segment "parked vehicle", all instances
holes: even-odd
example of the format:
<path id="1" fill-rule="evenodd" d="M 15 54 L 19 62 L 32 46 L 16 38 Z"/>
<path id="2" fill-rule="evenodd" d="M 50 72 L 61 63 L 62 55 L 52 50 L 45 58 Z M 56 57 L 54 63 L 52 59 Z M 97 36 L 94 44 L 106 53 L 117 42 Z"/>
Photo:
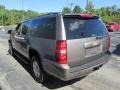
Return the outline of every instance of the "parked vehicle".
<path id="1" fill-rule="evenodd" d="M 119 24 L 112 22 L 114 23 L 110 23 L 107 25 L 106 26 L 108 30 L 108 31 L 112 32 L 120 30 L 120 25 L 117 25 Z"/>
<path id="2" fill-rule="evenodd" d="M 25 56 L 23 57 L 31 63 L 31 70 L 34 77 L 37 82 L 43 82 L 47 74 L 45 73 L 47 73 L 56 77 L 64 81 L 65 81 L 85 76 L 94 71 L 98 69 L 103 65 L 109 61 L 110 55 L 109 49 L 110 45 L 110 38 L 107 30 L 101 19 L 99 17 L 87 14 L 67 14 L 55 13 L 57 14 L 52 13 L 54 14 L 49 14 L 44 16 L 36 17 L 29 19 L 26 20 L 20 23 L 14 31 L 10 30 L 7 32 L 12 35 L 10 35 L 9 44 L 9 48 L 11 55 L 17 55 L 18 57 Z"/>

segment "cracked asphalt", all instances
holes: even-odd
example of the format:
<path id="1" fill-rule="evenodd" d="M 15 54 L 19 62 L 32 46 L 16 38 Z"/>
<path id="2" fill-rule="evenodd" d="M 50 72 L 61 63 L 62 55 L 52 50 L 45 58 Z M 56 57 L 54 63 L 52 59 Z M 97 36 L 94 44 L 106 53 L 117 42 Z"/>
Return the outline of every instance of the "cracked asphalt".
<path id="1" fill-rule="evenodd" d="M 81 78 L 73 80 L 66 82 L 64 82 L 53 77 L 52 77 L 46 82 L 42 84 L 37 83 L 32 77 L 30 73 L 30 69 L 29 64 L 26 64 L 22 62 L 17 57 L 15 58 L 9 55 L 8 50 L 8 41 L 7 43 L 8 35 L 4 32 L 0 31 L 0 90 L 120 90 L 120 31 L 116 32 L 112 32 L 110 33 L 111 39 L 111 47 L 110 49 L 112 53 L 112 55 L 109 62 L 100 69 L 94 72 L 83 78 Z"/>

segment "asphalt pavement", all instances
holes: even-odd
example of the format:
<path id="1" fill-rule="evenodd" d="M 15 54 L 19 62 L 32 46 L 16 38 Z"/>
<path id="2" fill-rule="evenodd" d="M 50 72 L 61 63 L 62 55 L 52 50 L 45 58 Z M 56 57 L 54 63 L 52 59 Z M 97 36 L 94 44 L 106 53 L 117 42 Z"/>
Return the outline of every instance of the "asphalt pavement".
<path id="1" fill-rule="evenodd" d="M 0 31 L 0 89 L 3 90 L 120 90 L 120 31 L 116 32 L 112 32 L 110 33 L 111 41 L 111 47 L 110 49 L 112 53 L 112 55 L 109 62 L 100 69 L 94 72 L 83 78 L 81 78 L 73 80 L 66 82 L 64 82 L 60 80 L 53 77 L 52 77 L 46 82 L 42 84 L 37 83 L 33 78 L 31 75 L 30 71 L 30 67 L 29 64 L 27 64 L 23 63 L 20 59 L 16 57 L 14 58 L 8 54 L 8 44 L 7 40 L 9 36 L 9 35 L 6 34 L 6 32 Z"/>

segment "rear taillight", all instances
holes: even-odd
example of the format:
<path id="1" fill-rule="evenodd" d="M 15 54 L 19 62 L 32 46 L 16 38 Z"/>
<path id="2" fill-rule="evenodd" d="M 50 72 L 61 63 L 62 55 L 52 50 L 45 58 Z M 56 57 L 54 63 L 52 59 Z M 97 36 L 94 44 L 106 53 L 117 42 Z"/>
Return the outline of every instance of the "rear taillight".
<path id="1" fill-rule="evenodd" d="M 110 47 L 110 36 L 108 32 L 108 50 Z"/>
<path id="2" fill-rule="evenodd" d="M 67 44 L 66 40 L 58 40 L 56 43 L 56 62 L 60 64 L 67 64 Z"/>
<path id="3" fill-rule="evenodd" d="M 111 29 L 114 29 L 116 27 L 112 26 L 111 25 Z"/>

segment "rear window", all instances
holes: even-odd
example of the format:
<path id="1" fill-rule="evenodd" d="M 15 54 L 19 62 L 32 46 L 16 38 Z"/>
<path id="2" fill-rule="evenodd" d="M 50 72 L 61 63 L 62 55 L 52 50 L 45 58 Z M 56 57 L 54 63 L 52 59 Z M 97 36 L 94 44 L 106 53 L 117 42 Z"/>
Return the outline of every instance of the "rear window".
<path id="1" fill-rule="evenodd" d="M 64 18 L 64 23 L 66 34 L 67 39 L 74 39 L 85 38 L 99 36 L 105 36 L 107 33 L 106 27 L 105 26 L 101 20 L 97 19 L 85 19 L 71 18 Z"/>

